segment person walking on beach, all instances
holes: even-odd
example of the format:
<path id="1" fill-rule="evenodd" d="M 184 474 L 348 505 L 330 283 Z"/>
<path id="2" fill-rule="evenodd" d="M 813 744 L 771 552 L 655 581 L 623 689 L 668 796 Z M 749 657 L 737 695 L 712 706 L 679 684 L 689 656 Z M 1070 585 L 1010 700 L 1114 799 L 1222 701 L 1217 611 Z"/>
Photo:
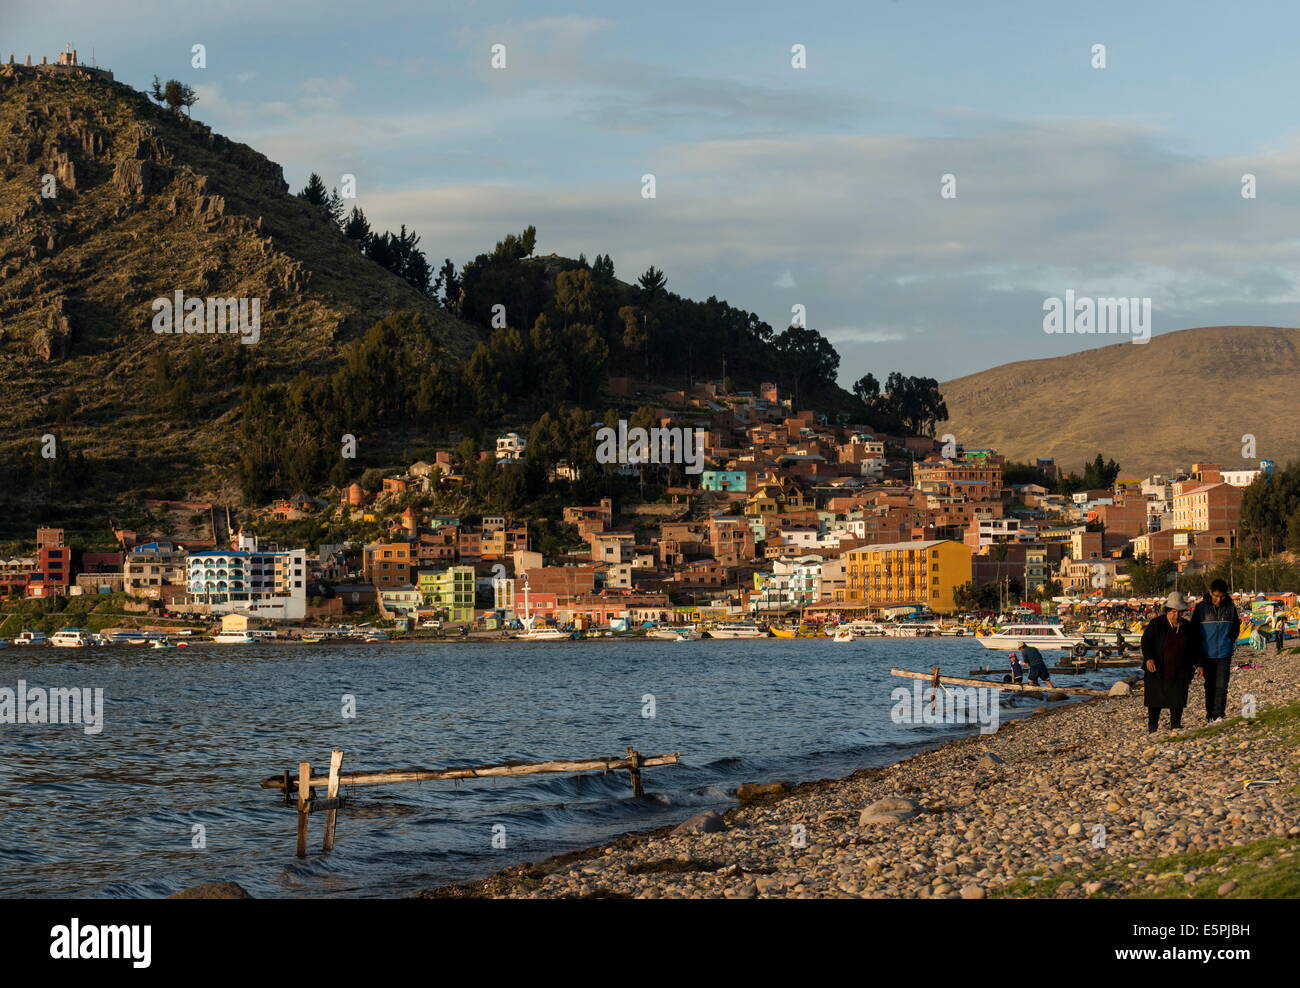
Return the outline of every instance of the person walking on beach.
<path id="1" fill-rule="evenodd" d="M 1018 645 L 1028 669 L 1028 676 L 1032 685 L 1038 686 L 1041 680 L 1048 686 L 1054 688 L 1054 684 L 1051 680 L 1046 664 L 1041 652 L 1036 648 L 1022 641 Z"/>
<path id="2" fill-rule="evenodd" d="M 1227 692 L 1233 654 L 1241 625 L 1240 617 L 1226 582 L 1220 578 L 1211 582 L 1209 593 L 1191 610 L 1190 623 L 1201 632 L 1202 668 L 1204 677 L 1206 716 L 1208 724 L 1225 719 Z"/>
<path id="3" fill-rule="evenodd" d="M 1024 670 L 1018 659 L 1017 653 L 1013 651 L 1009 653 L 1009 662 L 1011 669 L 1011 673 L 1009 678 L 1009 682 L 1018 685 L 1022 683 L 1024 674 Z"/>
<path id="4" fill-rule="evenodd" d="M 1195 628 L 1183 618 L 1189 604 L 1180 591 L 1172 591 L 1165 602 L 1162 615 L 1152 619 L 1143 633 L 1141 646 L 1144 660 L 1144 702 L 1148 712 L 1148 733 L 1154 733 L 1158 729 L 1161 710 L 1170 709 L 1170 729 L 1180 730 L 1182 714 L 1187 702 L 1189 684 L 1193 675 L 1201 675 L 1200 637 Z"/>

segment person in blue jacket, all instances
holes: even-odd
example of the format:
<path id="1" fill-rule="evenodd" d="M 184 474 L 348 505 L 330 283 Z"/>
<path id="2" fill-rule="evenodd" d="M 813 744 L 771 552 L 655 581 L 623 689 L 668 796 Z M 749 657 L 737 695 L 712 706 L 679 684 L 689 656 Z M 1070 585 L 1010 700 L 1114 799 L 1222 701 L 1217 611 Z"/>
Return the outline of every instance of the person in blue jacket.
<path id="1" fill-rule="evenodd" d="M 1201 635 L 1207 723 L 1214 723 L 1224 719 L 1226 711 L 1227 691 L 1233 654 L 1241 626 L 1240 616 L 1231 598 L 1228 586 L 1221 578 L 1211 582 L 1209 593 L 1194 607 L 1190 618 L 1191 623 Z"/>

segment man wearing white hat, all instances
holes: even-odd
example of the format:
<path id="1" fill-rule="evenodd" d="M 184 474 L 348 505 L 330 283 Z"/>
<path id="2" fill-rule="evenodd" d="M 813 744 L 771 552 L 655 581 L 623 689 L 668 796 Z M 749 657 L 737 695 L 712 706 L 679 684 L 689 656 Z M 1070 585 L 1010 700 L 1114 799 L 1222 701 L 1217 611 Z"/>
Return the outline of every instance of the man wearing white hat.
<path id="1" fill-rule="evenodd" d="M 1148 711 L 1148 732 L 1153 733 L 1158 729 L 1161 709 L 1170 709 L 1170 729 L 1180 729 L 1183 710 L 1187 706 L 1188 689 L 1191 677 L 1201 674 L 1201 637 L 1183 615 L 1190 606 L 1180 591 L 1172 591 L 1164 602 L 1162 615 L 1152 619 L 1143 633 L 1141 644 L 1144 662 L 1144 702 Z"/>

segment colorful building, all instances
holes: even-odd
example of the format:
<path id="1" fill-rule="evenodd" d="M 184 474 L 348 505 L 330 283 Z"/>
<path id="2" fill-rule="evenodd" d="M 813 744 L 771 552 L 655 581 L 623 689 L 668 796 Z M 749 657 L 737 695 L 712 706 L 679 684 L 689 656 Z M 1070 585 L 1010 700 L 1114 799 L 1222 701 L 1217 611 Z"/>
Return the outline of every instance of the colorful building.
<path id="1" fill-rule="evenodd" d="M 972 551 L 967 545 L 951 540 L 932 540 L 872 545 L 844 553 L 846 572 L 845 605 L 883 606 L 907 604 L 923 604 L 935 613 L 949 613 L 956 609 L 954 597 L 956 588 L 970 581 L 972 573 Z"/>
<path id="2" fill-rule="evenodd" d="M 473 622 L 475 609 L 475 572 L 472 566 L 457 565 L 444 570 L 423 570 L 418 573 L 418 590 L 426 606 L 439 612 L 444 620 L 457 623 Z"/>

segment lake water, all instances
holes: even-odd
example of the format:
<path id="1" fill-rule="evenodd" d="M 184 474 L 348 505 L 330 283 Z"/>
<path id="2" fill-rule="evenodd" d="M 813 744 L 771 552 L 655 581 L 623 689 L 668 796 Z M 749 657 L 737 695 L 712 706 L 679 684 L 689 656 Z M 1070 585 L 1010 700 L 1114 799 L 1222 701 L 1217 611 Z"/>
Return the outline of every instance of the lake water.
<path id="1" fill-rule="evenodd" d="M 890 666 L 957 674 L 1007 658 L 969 639 L 871 640 L 852 643 L 766 639 L 757 641 L 496 643 L 204 646 L 164 651 L 137 648 L 0 650 L 0 686 L 103 688 L 104 730 L 88 736 L 80 725 L 0 724 L 0 896 L 156 897 L 202 881 L 234 880 L 258 897 L 307 895 L 392 896 L 489 873 L 506 865 L 598 843 L 624 832 L 676 822 L 702 809 L 731 806 L 730 792 L 745 781 L 820 779 L 890 762 L 976 729 L 968 725 L 896 724 L 891 718 L 891 691 L 912 682 L 889 676 Z M 309 858 L 295 859 L 295 812 L 259 781 L 307 759 L 321 772 L 333 747 L 345 750 L 343 771 L 618 755 L 630 744 L 644 755 L 680 751 L 680 765 L 643 769 L 646 798 L 633 799 L 626 772 L 355 787 L 339 816 L 337 844 L 328 856 L 319 851 L 325 814 L 312 814 Z M 1105 686 L 1132 669 L 1058 677 L 1057 684 Z M 1001 717 L 1022 716 L 1038 701 L 1004 700 Z M 355 718 L 343 717 L 344 695 L 355 697 Z M 193 848 L 194 825 L 202 825 L 206 848 Z M 650 695 L 655 716 L 642 716 Z M 494 848 L 494 827 L 507 846 Z"/>

